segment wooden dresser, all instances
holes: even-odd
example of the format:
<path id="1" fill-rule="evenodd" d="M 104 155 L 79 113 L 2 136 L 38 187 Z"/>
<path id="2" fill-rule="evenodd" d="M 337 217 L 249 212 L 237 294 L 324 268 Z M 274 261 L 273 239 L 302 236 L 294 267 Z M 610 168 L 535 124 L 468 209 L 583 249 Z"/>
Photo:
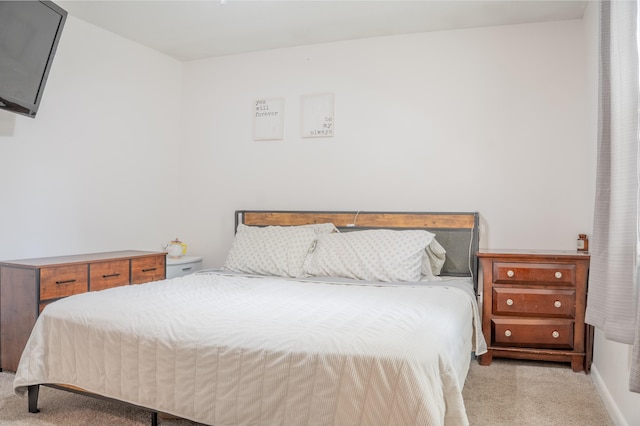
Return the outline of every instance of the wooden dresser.
<path id="1" fill-rule="evenodd" d="M 573 251 L 484 251 L 478 253 L 483 277 L 482 321 L 483 331 L 488 347 L 488 353 L 480 357 L 480 365 L 489 365 L 494 357 L 501 357 L 562 362 L 570 362 L 574 371 L 589 371 L 591 362 L 593 329 L 584 323 L 590 254 Z"/>
<path id="2" fill-rule="evenodd" d="M 154 252 L 129 250 L 121 251 L 0 262 L 0 370 L 16 371 L 21 355 L 38 315 L 48 303 L 71 295 L 125 285 L 142 283 L 164 279 L 166 275 L 166 254 L 162 252 Z"/>

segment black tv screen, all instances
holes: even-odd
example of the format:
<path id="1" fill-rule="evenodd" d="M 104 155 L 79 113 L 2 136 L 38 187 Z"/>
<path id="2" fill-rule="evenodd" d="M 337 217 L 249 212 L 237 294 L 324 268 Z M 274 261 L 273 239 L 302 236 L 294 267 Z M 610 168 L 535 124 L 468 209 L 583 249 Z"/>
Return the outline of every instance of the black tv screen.
<path id="1" fill-rule="evenodd" d="M 41 101 L 46 82 L 67 15 L 66 11 L 50 1 L 0 1 L 0 108 L 31 117 L 35 117 Z"/>

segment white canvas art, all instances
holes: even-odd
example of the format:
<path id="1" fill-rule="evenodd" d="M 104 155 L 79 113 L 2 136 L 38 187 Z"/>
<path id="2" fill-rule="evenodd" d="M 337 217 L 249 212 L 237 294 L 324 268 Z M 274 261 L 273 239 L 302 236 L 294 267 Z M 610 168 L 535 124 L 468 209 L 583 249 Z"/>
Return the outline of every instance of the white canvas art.
<path id="1" fill-rule="evenodd" d="M 254 104 L 253 118 L 254 126 L 254 140 L 279 140 L 283 139 L 284 118 L 284 105 L 285 103 L 283 98 L 272 98 L 268 99 L 257 99 Z"/>
<path id="2" fill-rule="evenodd" d="M 302 137 L 306 138 L 325 137 L 333 137 L 334 133 L 334 94 L 318 94 L 316 95 L 309 95 L 303 96 L 301 102 L 302 112 Z"/>

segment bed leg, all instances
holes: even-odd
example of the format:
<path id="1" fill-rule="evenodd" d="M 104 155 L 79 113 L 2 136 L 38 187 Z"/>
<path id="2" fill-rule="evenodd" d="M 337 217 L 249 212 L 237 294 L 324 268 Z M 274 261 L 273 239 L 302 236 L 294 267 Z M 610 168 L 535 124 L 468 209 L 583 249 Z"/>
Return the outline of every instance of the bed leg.
<path id="1" fill-rule="evenodd" d="M 31 413 L 37 413 L 40 411 L 37 407 L 39 390 L 39 385 L 32 385 L 27 387 L 28 395 L 28 411 Z"/>
<path id="2" fill-rule="evenodd" d="M 155 412 L 155 411 L 150 414 L 152 414 L 151 419 L 151 426 L 158 426 L 158 412 Z"/>

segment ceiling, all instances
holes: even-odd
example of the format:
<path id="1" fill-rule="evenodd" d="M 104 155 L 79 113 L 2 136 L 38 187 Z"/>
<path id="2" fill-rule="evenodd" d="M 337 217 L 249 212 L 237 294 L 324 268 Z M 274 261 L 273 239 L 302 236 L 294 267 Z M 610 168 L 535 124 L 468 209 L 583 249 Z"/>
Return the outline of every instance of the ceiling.
<path id="1" fill-rule="evenodd" d="M 280 1 L 216 0 L 178 1 L 164 0 L 112 1 L 82 0 L 54 1 L 73 16 L 183 61 L 270 49 L 382 36 L 467 28 L 579 19 L 583 17 L 586 1 L 520 0 L 483 1 L 479 0 L 418 1 L 382 0 L 374 1 L 360 0 L 340 1 L 320 0 Z"/>

